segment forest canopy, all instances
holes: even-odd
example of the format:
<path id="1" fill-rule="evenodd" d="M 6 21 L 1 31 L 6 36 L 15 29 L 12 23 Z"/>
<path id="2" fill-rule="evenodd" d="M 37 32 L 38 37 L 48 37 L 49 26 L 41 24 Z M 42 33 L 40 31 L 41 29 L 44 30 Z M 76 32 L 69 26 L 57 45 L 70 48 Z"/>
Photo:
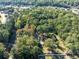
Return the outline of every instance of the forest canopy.
<path id="1" fill-rule="evenodd" d="M 78 27 L 79 23 L 77 22 L 79 22 L 79 18 L 78 15 L 75 14 L 70 11 L 66 11 L 57 9 L 49 8 L 45 8 L 39 7 L 41 8 L 35 8 L 28 10 L 30 9 L 26 10 L 20 11 L 20 16 L 19 14 L 17 18 L 16 16 L 15 25 L 15 26 L 17 30 L 17 39 L 18 37 L 17 41 L 21 39 L 18 38 L 25 36 L 23 35 L 33 36 L 32 38 L 34 37 L 37 42 L 39 40 L 40 34 L 41 35 L 43 34 L 47 37 L 44 37 L 40 38 L 41 39 L 45 40 L 45 44 L 44 45 L 45 47 L 49 47 L 49 49 L 54 50 L 51 48 L 58 49 L 62 50 L 67 48 L 69 53 L 71 50 L 73 54 L 78 54 L 79 52 L 79 44 L 78 46 L 79 40 L 79 31 L 78 33 L 79 29 L 79 25 Z M 55 40 L 58 39 L 51 35 L 53 32 L 53 35 L 58 35 L 56 36 L 60 37 L 60 40 Z M 59 42 L 63 42 L 65 44 L 65 48 L 63 48 L 61 47 L 61 43 Z M 58 53 L 61 53 L 59 50 Z M 15 43 L 18 44 L 20 43 Z"/>
<path id="2" fill-rule="evenodd" d="M 74 58 L 75 58 L 75 56 L 79 57 L 78 55 L 79 53 L 79 16 L 73 13 L 69 10 L 57 9 L 58 8 L 46 7 L 35 7 L 35 8 L 19 10 L 18 11 L 18 8 L 16 12 L 12 14 L 11 21 L 5 24 L 1 24 L 0 22 L 0 40 L 1 44 L 0 45 L 1 45 L 0 50 L 0 54 L 3 55 L 3 52 L 7 49 L 9 50 L 6 50 L 10 52 L 14 59 L 38 59 L 38 55 L 46 53 L 44 49 L 47 49 L 47 51 L 58 54 L 68 54 L 68 53 L 74 56 L 71 57 Z M 7 48 L 3 51 L 5 45 L 5 48 L 7 45 Z M 12 45 L 12 46 L 10 45 L 11 43 Z"/>

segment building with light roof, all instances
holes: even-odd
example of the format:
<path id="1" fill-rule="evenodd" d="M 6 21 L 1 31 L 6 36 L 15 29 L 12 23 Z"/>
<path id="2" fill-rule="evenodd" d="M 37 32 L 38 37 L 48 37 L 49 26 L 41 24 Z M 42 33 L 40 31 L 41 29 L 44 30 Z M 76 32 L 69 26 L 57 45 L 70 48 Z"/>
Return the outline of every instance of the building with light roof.
<path id="1" fill-rule="evenodd" d="M 0 13 L 0 20 L 1 24 L 5 24 L 9 19 L 8 18 L 8 14 L 5 14 L 2 10 Z"/>

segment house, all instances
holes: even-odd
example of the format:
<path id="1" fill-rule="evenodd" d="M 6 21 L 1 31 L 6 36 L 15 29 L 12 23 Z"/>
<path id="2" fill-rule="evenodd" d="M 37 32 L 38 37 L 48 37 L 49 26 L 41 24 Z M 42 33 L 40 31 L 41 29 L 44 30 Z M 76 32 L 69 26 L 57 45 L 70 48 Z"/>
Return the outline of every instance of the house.
<path id="1" fill-rule="evenodd" d="M 0 11 L 0 20 L 1 24 L 5 24 L 8 20 L 8 14 L 7 14 L 2 11 Z"/>
<path id="2" fill-rule="evenodd" d="M 74 8 L 72 9 L 70 10 L 75 14 L 79 14 L 79 9 Z"/>

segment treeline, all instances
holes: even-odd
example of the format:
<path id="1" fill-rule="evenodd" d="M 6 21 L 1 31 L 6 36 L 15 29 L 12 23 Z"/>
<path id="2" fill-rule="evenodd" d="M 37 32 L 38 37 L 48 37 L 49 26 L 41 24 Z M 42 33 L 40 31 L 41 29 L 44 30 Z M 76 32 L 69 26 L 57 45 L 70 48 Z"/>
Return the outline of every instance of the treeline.
<path id="1" fill-rule="evenodd" d="M 79 5 L 79 0 L 2 0 L 1 2 L 0 0 L 1 4 L 12 4 L 12 3 L 17 5 L 17 4 L 21 5 L 19 4 L 25 5 L 32 4 L 30 5 L 43 6 L 55 6 L 64 7 L 77 6 Z"/>

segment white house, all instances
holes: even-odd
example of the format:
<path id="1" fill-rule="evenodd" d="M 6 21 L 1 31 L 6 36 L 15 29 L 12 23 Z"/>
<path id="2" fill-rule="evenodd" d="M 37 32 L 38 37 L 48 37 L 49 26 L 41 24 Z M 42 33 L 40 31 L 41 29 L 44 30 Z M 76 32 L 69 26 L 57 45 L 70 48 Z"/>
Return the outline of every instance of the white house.
<path id="1" fill-rule="evenodd" d="M 71 11 L 76 14 L 79 14 L 79 9 L 73 8 L 72 7 Z"/>
<path id="2" fill-rule="evenodd" d="M 8 14 L 6 14 L 2 12 L 0 12 L 0 21 L 3 25 L 4 24 L 8 21 Z"/>

